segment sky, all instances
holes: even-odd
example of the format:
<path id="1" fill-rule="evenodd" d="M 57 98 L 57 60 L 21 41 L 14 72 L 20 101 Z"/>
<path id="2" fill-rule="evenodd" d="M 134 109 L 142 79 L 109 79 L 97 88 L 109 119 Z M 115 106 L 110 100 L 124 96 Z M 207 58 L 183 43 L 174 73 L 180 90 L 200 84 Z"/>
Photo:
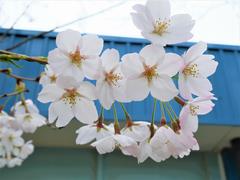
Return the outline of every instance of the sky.
<path id="1" fill-rule="evenodd" d="M 61 31 L 65 29 L 74 29 L 79 31 L 82 33 L 90 33 L 104 35 L 142 38 L 139 30 L 134 25 L 131 19 L 130 12 L 133 12 L 132 7 L 135 4 L 144 4 L 147 0 L 65 0 L 0 0 L 0 27 L 5 28 L 9 28 L 13 26 L 14 29 L 20 29 L 46 31 L 69 22 L 75 19 L 81 18 L 83 19 L 66 27 L 57 29 L 57 31 Z M 189 13 L 196 21 L 193 31 L 194 37 L 189 41 L 194 42 L 202 41 L 217 44 L 240 45 L 240 0 L 170 0 L 172 7 L 172 14 L 185 13 Z"/>

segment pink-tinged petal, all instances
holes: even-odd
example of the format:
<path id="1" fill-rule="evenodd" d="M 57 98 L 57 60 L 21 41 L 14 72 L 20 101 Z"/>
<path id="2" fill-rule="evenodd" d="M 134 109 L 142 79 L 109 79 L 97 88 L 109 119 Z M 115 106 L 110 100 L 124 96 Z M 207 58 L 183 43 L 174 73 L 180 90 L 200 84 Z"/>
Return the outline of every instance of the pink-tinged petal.
<path id="1" fill-rule="evenodd" d="M 57 102 L 54 102 L 50 104 L 48 111 L 48 122 L 51 123 L 52 123 L 57 119 L 58 115 L 55 110 L 55 103 Z"/>
<path id="2" fill-rule="evenodd" d="M 98 37 L 97 35 L 89 34 L 82 36 L 82 46 L 80 48 L 80 52 L 84 55 L 88 56 L 90 55 L 94 55 L 98 56 L 101 52 L 103 48 L 103 39 Z"/>
<path id="3" fill-rule="evenodd" d="M 211 83 L 208 79 L 204 78 L 195 78 L 189 77 L 188 79 L 188 83 L 190 90 L 192 93 L 193 94 L 199 96 L 204 96 L 202 97 L 211 95 L 213 94 L 209 91 L 212 91 L 212 85 Z"/>
<path id="4" fill-rule="evenodd" d="M 212 111 L 213 107 L 215 106 L 213 102 L 210 100 L 202 100 L 204 101 L 199 101 L 195 103 L 192 103 L 192 105 L 198 107 L 197 112 L 197 114 L 202 115 L 206 114 Z"/>
<path id="5" fill-rule="evenodd" d="M 138 163 L 142 163 L 143 162 L 148 158 L 152 151 L 151 147 L 147 140 L 142 142 L 141 142 L 139 146 L 139 153 L 137 157 L 138 161 Z"/>
<path id="6" fill-rule="evenodd" d="M 96 93 L 96 88 L 92 83 L 85 81 L 83 83 L 82 81 L 79 85 L 78 91 L 80 94 L 81 95 L 90 100 L 96 100 L 97 96 Z"/>
<path id="7" fill-rule="evenodd" d="M 98 79 L 98 72 L 100 68 L 100 63 L 101 65 L 99 57 L 95 56 L 96 57 L 91 57 L 87 59 L 82 62 L 82 69 L 85 76 L 89 79 L 94 80 Z"/>
<path id="8" fill-rule="evenodd" d="M 157 65 L 162 63 L 164 59 L 165 53 L 165 51 L 163 47 L 162 46 L 154 45 L 151 44 L 146 46 L 141 50 L 139 54 L 140 54 L 140 55 L 143 59 L 143 61 L 146 65 L 151 66 Z"/>
<path id="9" fill-rule="evenodd" d="M 78 135 L 76 140 L 76 144 L 86 144 L 92 141 L 96 138 L 97 133 L 97 129 L 96 126 L 91 125 L 88 125 L 84 126 L 78 129 L 77 131 Z"/>
<path id="10" fill-rule="evenodd" d="M 123 73 L 126 78 L 132 79 L 136 78 L 140 76 L 143 71 L 144 73 L 144 68 L 142 62 L 141 62 L 139 54 L 135 53 L 131 53 L 124 55 L 122 58 L 121 69 Z"/>
<path id="11" fill-rule="evenodd" d="M 96 84 L 97 94 L 97 96 L 102 106 L 106 109 L 110 109 L 114 101 L 113 93 L 112 89 L 109 85 L 105 80 L 98 80 Z"/>
<path id="12" fill-rule="evenodd" d="M 190 32 L 192 29 L 195 23 L 193 19 L 192 21 L 192 17 L 188 14 L 176 14 L 178 15 L 174 15 L 171 17 L 170 26 L 168 29 L 168 31 L 174 33 L 179 34 L 190 33 Z"/>
<path id="13" fill-rule="evenodd" d="M 200 42 L 196 44 L 189 48 L 187 52 L 183 55 L 184 61 L 185 59 L 185 64 L 188 64 L 195 60 L 204 53 L 207 49 L 207 44 L 203 42 Z"/>
<path id="14" fill-rule="evenodd" d="M 98 115 L 97 112 L 96 107 L 93 101 L 90 101 L 84 98 L 81 98 L 73 107 L 73 112 L 77 120 L 78 120 L 83 123 L 87 124 L 91 124 L 98 119 Z"/>
<path id="15" fill-rule="evenodd" d="M 70 60 L 69 57 L 65 54 L 59 49 L 55 48 L 55 49 L 50 51 L 48 54 L 48 62 L 51 67 L 54 71 L 55 72 L 58 74 L 59 74 L 63 73 L 65 69 L 69 67 L 71 63 L 70 64 Z"/>
<path id="16" fill-rule="evenodd" d="M 163 20 L 170 17 L 171 11 L 170 7 L 170 3 L 169 0 L 148 0 L 146 4 L 146 6 L 147 10 L 151 13 L 154 20 L 158 20 L 159 19 Z"/>
<path id="17" fill-rule="evenodd" d="M 187 112 L 183 112 L 181 113 L 179 118 L 180 122 L 180 126 L 183 132 L 196 132 L 198 128 L 198 116 L 195 116 L 191 115 L 190 110 L 188 114 L 183 114 Z"/>
<path id="18" fill-rule="evenodd" d="M 178 86 L 180 94 L 184 99 L 192 99 L 192 96 L 189 88 L 189 84 L 185 77 L 182 73 L 179 73 L 178 80 Z"/>
<path id="19" fill-rule="evenodd" d="M 201 76 L 207 78 L 209 76 L 210 76 L 215 73 L 216 69 L 218 65 L 218 62 L 212 59 L 215 57 L 211 55 L 203 55 L 198 58 L 197 59 L 197 60 L 193 62 L 198 65 L 197 66 L 197 67 Z"/>
<path id="20" fill-rule="evenodd" d="M 54 104 L 54 108 L 56 113 L 58 116 L 56 123 L 56 126 L 59 127 L 63 127 L 65 126 L 73 119 L 74 115 L 70 106 L 71 105 L 65 104 L 62 100 L 60 101 L 59 101 Z"/>
<path id="21" fill-rule="evenodd" d="M 150 91 L 148 84 L 148 81 L 143 77 L 135 79 L 129 80 L 131 79 L 127 80 L 127 86 L 126 90 L 127 96 L 131 99 L 135 101 L 141 101 L 145 99 L 148 95 Z"/>
<path id="22" fill-rule="evenodd" d="M 165 102 L 169 101 L 175 97 L 178 93 L 178 91 L 175 86 L 171 78 L 167 76 L 163 75 L 161 75 L 158 77 L 153 79 L 150 89 L 151 89 L 151 95 L 156 98 L 160 100 Z"/>
<path id="23" fill-rule="evenodd" d="M 109 72 L 113 70 L 118 66 L 120 58 L 119 52 L 115 49 L 107 49 L 102 53 L 101 58 L 103 69 L 107 72 Z"/>
<path id="24" fill-rule="evenodd" d="M 64 92 L 64 90 L 63 90 L 57 86 L 53 84 L 48 84 L 50 85 L 45 86 L 38 95 L 38 101 L 43 102 L 41 103 L 46 103 L 55 101 L 59 99 L 60 99 Z"/>
<path id="25" fill-rule="evenodd" d="M 153 25 L 146 16 L 145 14 L 135 13 L 131 13 L 131 15 L 133 22 L 136 27 L 142 31 L 148 32 L 152 32 L 154 30 L 154 26 Z"/>
<path id="26" fill-rule="evenodd" d="M 74 64 L 70 64 L 64 71 L 64 72 L 61 73 L 61 76 L 66 76 L 71 77 L 77 80 L 78 81 L 82 81 L 84 78 L 84 74 L 82 68 L 83 67 L 79 67 Z"/>
<path id="27" fill-rule="evenodd" d="M 127 95 L 126 82 L 126 80 L 124 84 L 120 84 L 119 86 L 114 86 L 113 89 L 113 95 L 114 99 L 120 102 L 126 102 L 124 103 L 131 102 L 131 97 L 130 99 Z"/>
<path id="28" fill-rule="evenodd" d="M 173 43 L 169 43 L 169 41 L 167 37 L 165 36 L 167 35 L 161 36 L 158 35 L 158 34 L 146 32 L 141 32 L 142 36 L 150 41 L 151 41 L 152 44 L 160 45 L 161 46 L 165 46 L 167 44 L 175 44 Z"/>
<path id="29" fill-rule="evenodd" d="M 67 89 L 78 88 L 80 83 L 80 82 L 76 80 L 76 79 L 71 76 L 59 76 L 56 81 L 57 86 L 63 89 Z M 54 92 L 55 94 L 55 91 Z"/>
<path id="30" fill-rule="evenodd" d="M 56 38 L 56 43 L 57 47 L 63 51 L 63 52 L 67 53 L 74 52 L 81 43 L 81 34 L 79 32 L 72 30 L 67 30 L 59 33 L 58 34 Z"/>
<path id="31" fill-rule="evenodd" d="M 91 146 L 96 147 L 97 150 L 99 154 L 103 154 L 112 152 L 115 148 L 115 139 L 114 141 L 113 136 L 110 136 L 106 137 L 95 142 L 91 144 Z"/>
<path id="32" fill-rule="evenodd" d="M 160 74 L 164 74 L 169 76 L 171 77 L 177 74 L 178 70 L 179 71 L 182 64 L 181 57 L 179 55 L 172 53 L 167 53 L 165 56 L 164 60 L 160 65 L 159 63 L 158 71 Z"/>

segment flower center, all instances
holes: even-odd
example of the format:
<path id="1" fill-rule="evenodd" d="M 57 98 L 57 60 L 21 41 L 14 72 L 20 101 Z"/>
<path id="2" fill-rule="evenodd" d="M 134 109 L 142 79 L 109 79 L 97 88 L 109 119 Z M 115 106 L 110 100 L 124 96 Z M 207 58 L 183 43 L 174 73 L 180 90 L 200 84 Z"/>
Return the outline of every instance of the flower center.
<path id="1" fill-rule="evenodd" d="M 157 66 L 155 65 L 151 67 L 146 65 L 144 65 L 144 70 L 143 74 L 146 79 L 147 79 L 149 83 L 151 82 L 153 78 L 158 76 L 157 70 Z"/>
<path id="2" fill-rule="evenodd" d="M 69 56 L 71 60 L 72 64 L 74 64 L 79 67 L 80 67 L 83 60 L 87 58 L 86 57 L 82 55 L 81 54 L 79 48 L 77 48 L 75 52 L 73 52 L 69 53 Z"/>
<path id="3" fill-rule="evenodd" d="M 185 76 L 189 76 L 198 77 L 199 73 L 198 67 L 197 64 L 194 64 L 190 65 L 184 68 L 183 73 Z"/>
<path id="4" fill-rule="evenodd" d="M 55 75 L 53 75 L 48 78 L 50 78 L 50 82 L 53 83 L 55 83 L 57 78 Z"/>
<path id="5" fill-rule="evenodd" d="M 197 115 L 197 111 L 199 108 L 199 106 L 190 105 L 190 112 L 192 116 L 196 116 Z"/>
<path id="6" fill-rule="evenodd" d="M 68 89 L 64 90 L 67 91 L 63 94 L 62 98 L 64 102 L 70 104 L 72 106 L 76 104 L 79 99 L 81 95 L 78 93 L 76 89 Z"/>
<path id="7" fill-rule="evenodd" d="M 105 81 L 111 86 L 117 86 L 117 83 L 118 81 L 123 79 L 123 77 L 118 73 L 108 72 L 110 73 L 106 73 L 105 76 Z"/>
<path id="8" fill-rule="evenodd" d="M 24 117 L 24 121 L 27 122 L 31 122 L 32 118 L 31 115 L 27 115 Z"/>
<path id="9" fill-rule="evenodd" d="M 157 20 L 154 26 L 154 28 L 153 33 L 157 34 L 161 36 L 165 33 L 166 33 L 168 28 L 170 24 L 170 23 L 169 19 L 168 21 L 163 21 Z"/>

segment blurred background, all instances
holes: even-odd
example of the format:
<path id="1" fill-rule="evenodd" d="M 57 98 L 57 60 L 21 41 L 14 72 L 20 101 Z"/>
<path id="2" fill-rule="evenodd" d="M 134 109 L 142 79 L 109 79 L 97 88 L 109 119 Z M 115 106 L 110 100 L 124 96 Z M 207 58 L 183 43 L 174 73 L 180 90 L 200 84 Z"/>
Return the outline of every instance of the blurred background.
<path id="1" fill-rule="evenodd" d="M 168 180 L 240 180 L 240 100 L 239 96 L 240 85 L 240 0 L 171 0 L 172 8 L 172 14 L 183 13 L 189 13 L 197 21 L 193 31 L 194 37 L 187 43 L 167 46 L 165 50 L 181 54 L 185 52 L 194 42 L 204 41 L 209 44 L 208 53 L 213 54 L 219 63 L 218 71 L 210 78 L 214 88 L 213 92 L 218 99 L 215 108 L 210 114 L 201 117 L 199 121 L 200 125 L 196 136 L 200 145 L 200 152 L 191 152 L 191 155 L 182 159 L 171 159 L 161 163 L 156 163 L 149 159 L 139 166 L 134 158 L 123 156 L 119 151 L 102 156 L 98 155 L 96 151 L 88 147 L 76 146 L 75 141 L 76 136 L 75 131 L 82 125 L 78 122 L 74 121 L 61 130 L 51 128 L 47 126 L 38 129 L 35 134 L 27 134 L 24 138 L 33 140 L 36 150 L 21 166 L 13 169 L 0 169 L 0 180 L 23 180 L 27 179 L 42 180 L 74 180 L 78 179 L 89 180 L 139 180 L 146 179 L 157 180 L 161 179 Z M 104 40 L 104 48 L 117 48 L 121 55 L 131 52 L 137 52 L 149 42 L 143 39 L 139 31 L 133 24 L 129 13 L 132 12 L 132 6 L 137 3 L 144 4 L 147 0 L 11 0 L 0 0 L 0 49 L 35 56 L 47 56 L 49 51 L 56 47 L 55 42 L 57 32 L 67 29 L 74 29 L 83 33 L 92 33 L 100 35 Z M 128 110 L 134 120 L 140 120 L 149 121 L 151 115 L 152 99 L 148 97 L 145 102 L 126 104 Z M 10 67 L 15 74 L 27 77 L 36 77 L 43 71 L 44 66 L 34 63 L 21 61 L 17 63 L 24 68 L 17 68 L 8 64 L 0 63 L 0 69 Z M 30 91 L 25 97 L 31 98 L 38 107 L 43 115 L 48 116 L 48 105 L 36 101 L 37 94 L 42 88 L 37 84 L 26 82 L 27 87 Z M 0 74 L 0 94 L 11 92 L 15 85 L 15 81 Z M 111 111 L 105 111 L 105 120 L 112 120 L 113 116 Z M 124 116 L 118 106 L 119 117 L 123 126 Z M 7 107 L 8 111 L 14 102 L 13 99 Z M 159 113 L 155 116 L 160 119 Z"/>

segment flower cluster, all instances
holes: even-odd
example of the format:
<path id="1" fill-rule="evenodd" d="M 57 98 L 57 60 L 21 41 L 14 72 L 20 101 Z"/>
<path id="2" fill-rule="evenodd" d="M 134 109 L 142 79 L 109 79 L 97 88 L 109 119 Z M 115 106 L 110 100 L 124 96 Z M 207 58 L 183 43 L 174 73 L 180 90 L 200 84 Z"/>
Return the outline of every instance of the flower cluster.
<path id="1" fill-rule="evenodd" d="M 45 124 L 45 118 L 39 114 L 39 110 L 37 108 L 30 99 L 26 100 L 23 100 L 16 103 L 11 109 L 11 113 L 13 116 L 9 115 L 3 111 L 0 112 L 0 169 L 6 166 L 10 168 L 21 165 L 24 160 L 33 152 L 34 148 L 32 141 L 25 142 L 22 137 L 23 133 L 31 133 L 35 132 L 37 128 Z"/>
<path id="2" fill-rule="evenodd" d="M 198 130 L 198 115 L 208 114 L 214 106 L 212 100 L 216 99 L 212 92 L 212 85 L 208 79 L 216 70 L 218 64 L 212 55 L 204 54 L 207 49 L 206 43 L 200 42 L 190 47 L 188 51 L 181 55 L 165 52 L 164 45 L 173 44 L 189 40 L 192 36 L 191 31 L 195 23 L 188 14 L 171 15 L 170 10 L 169 0 L 148 0 L 146 5 L 136 5 L 132 8 L 136 11 L 131 14 L 134 24 L 140 29 L 143 36 L 152 43 L 141 49 L 139 53 L 131 53 L 121 56 L 116 49 L 105 49 L 102 53 L 103 47 L 103 39 L 95 35 L 81 35 L 78 31 L 68 30 L 58 33 L 56 40 L 57 47 L 48 53 L 48 64 L 40 80 L 43 87 L 38 97 L 39 102 L 50 103 L 48 122 L 52 123 L 56 122 L 56 127 L 64 127 L 74 118 L 85 125 L 77 130 L 78 136 L 76 140 L 77 145 L 90 143 L 101 154 L 112 152 L 115 148 L 119 148 L 123 154 L 132 156 L 137 158 L 139 163 L 143 162 L 149 157 L 158 162 L 165 160 L 171 156 L 175 158 L 186 156 L 193 150 L 199 150 L 199 145 L 193 134 Z M 154 105 L 151 123 L 145 122 L 133 121 L 122 103 L 128 103 L 134 101 L 142 101 L 150 95 L 154 98 Z M 119 102 L 126 117 L 126 125 L 121 129 L 119 124 L 114 103 Z M 107 125 L 104 121 L 104 111 L 112 108 L 114 112 L 114 123 Z M 156 104 L 160 104 L 161 114 L 161 119 L 158 125 L 154 122 Z M 170 101 L 179 103 L 182 108 L 179 115 L 172 108 Z M 102 108 L 99 116 L 93 100 L 99 100 Z M 39 126 L 41 118 L 36 118 L 35 128 Z"/>

